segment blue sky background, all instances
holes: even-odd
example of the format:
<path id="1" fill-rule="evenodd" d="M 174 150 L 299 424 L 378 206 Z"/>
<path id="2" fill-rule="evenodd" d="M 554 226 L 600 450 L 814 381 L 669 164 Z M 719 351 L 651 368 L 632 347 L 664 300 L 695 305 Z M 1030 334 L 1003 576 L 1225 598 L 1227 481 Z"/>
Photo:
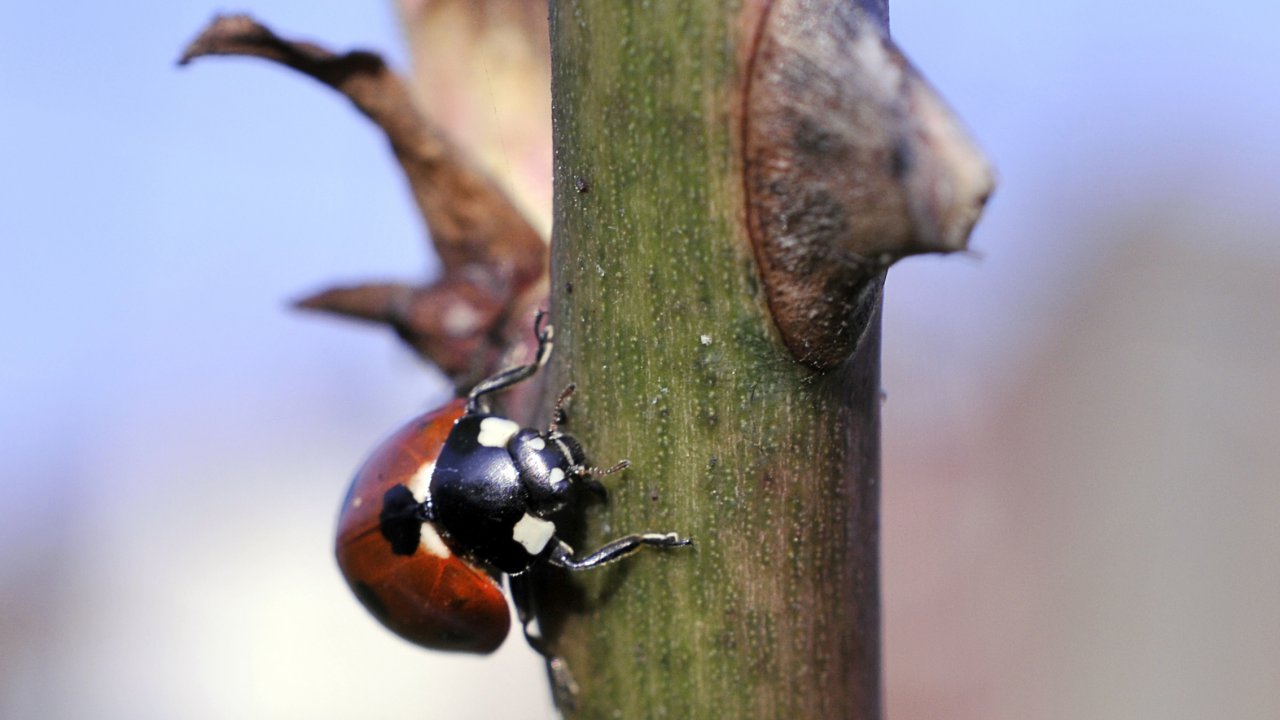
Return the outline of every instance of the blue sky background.
<path id="1" fill-rule="evenodd" d="M 384 431 L 446 390 L 386 334 L 288 312 L 287 300 L 332 282 L 434 273 L 416 212 L 381 136 L 331 91 L 279 68 L 256 61 L 212 59 L 181 70 L 173 65 L 182 47 L 220 7 L 199 2 L 107 4 L 13 3 L 0 23 L 0 324 L 0 444 L 7 469 L 0 490 L 0 711 L 5 717 L 343 717 L 384 681 L 477 682 L 495 667 L 518 674 L 530 693 L 439 700 L 442 717 L 527 716 L 538 699 L 536 661 L 514 642 L 492 661 L 432 656 L 388 643 L 354 612 L 325 550 L 347 474 Z M 1280 262 L 1280 97 L 1279 4 L 1251 2 L 1210 6 L 1138 0 L 1131 2 L 897 1 L 892 4 L 895 39 L 956 108 L 994 160 L 1002 182 L 972 242 L 982 258 L 913 258 L 891 273 L 886 319 L 887 467 L 923 428 L 950 428 L 1042 351 L 1085 283 L 1104 275 L 1116 235 L 1172 229 L 1201 250 L 1269 268 Z M 373 47 L 403 68 L 406 58 L 391 5 L 261 0 L 243 8 L 284 33 L 315 38 L 334 48 Z M 1278 281 L 1246 327 L 1273 338 Z M 909 718 L 912 705 L 893 700 L 914 686 L 890 662 L 890 706 Z M 418 697 L 394 695 L 377 700 L 370 716 L 392 716 Z M 1260 714 L 1280 706 L 1274 692 L 1247 695 Z M 887 587 L 890 648 L 898 621 L 891 574 Z M 351 657 L 385 659 L 386 666 L 351 669 Z"/>

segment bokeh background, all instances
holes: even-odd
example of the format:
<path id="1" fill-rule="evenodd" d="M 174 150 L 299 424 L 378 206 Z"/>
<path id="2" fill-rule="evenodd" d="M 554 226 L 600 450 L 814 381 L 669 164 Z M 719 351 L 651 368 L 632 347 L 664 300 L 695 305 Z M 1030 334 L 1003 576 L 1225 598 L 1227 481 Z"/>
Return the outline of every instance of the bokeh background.
<path id="1" fill-rule="evenodd" d="M 382 633 L 349 596 L 329 557 L 333 517 L 349 474 L 384 431 L 447 394 L 445 383 L 382 333 L 286 311 L 287 300 L 335 281 L 424 277 L 435 269 L 407 190 L 377 131 L 329 90 L 266 63 L 231 59 L 175 70 L 177 52 L 219 7 L 204 2 L 10 3 L 0 26 L 0 452 L 0 718 L 550 718 L 537 659 L 516 638 L 487 660 L 421 652 Z M 957 109 L 998 165 L 1002 183 L 972 241 L 978 256 L 909 259 L 890 273 L 885 324 L 884 583 L 888 713 L 891 718 L 1280 718 L 1280 50 L 1280 4 L 1257 1 L 1210 6 L 1162 1 L 894 0 L 894 37 Z M 404 68 L 403 37 L 392 4 L 255 0 L 245 8 L 283 32 L 382 51 Z"/>

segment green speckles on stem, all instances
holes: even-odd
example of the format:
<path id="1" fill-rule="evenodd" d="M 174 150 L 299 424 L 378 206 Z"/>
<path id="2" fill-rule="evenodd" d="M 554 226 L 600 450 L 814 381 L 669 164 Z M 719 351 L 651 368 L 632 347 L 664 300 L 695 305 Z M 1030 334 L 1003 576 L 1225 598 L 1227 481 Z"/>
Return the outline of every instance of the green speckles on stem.
<path id="1" fill-rule="evenodd" d="M 734 96 L 737 19 L 716 0 L 652 3 L 559 1 L 552 4 L 557 129 L 556 230 L 553 254 L 554 321 L 571 326 L 560 338 L 549 387 L 559 388 L 568 364 L 581 389 L 572 406 L 572 429 L 595 459 L 630 458 L 634 465 L 610 485 L 610 502 L 590 507 L 581 540 L 587 546 L 628 531 L 676 531 L 696 539 L 694 548 L 636 554 L 617 567 L 564 579 L 583 603 L 581 613 L 558 605 L 565 630 L 559 641 L 583 688 L 580 717 L 659 717 L 690 718 L 812 717 L 806 696 L 830 694 L 842 669 L 826 650 L 814 650 L 815 620 L 838 627 L 840 594 L 821 602 L 810 597 L 817 585 L 841 578 L 840 556 L 817 546 L 851 520 L 826 490 L 844 445 L 831 419 L 839 414 L 829 388 L 804 385 L 804 374 L 783 352 L 765 311 L 741 217 L 741 180 L 733 178 L 732 113 L 726 99 Z"/>

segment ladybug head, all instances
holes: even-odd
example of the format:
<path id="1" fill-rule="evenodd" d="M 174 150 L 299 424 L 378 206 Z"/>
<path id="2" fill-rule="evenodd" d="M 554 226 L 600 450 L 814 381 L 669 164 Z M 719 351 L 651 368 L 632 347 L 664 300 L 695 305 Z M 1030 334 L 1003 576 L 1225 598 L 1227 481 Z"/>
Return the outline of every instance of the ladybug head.
<path id="1" fill-rule="evenodd" d="M 585 455 L 579 442 L 570 436 L 557 431 L 543 432 L 525 428 L 515 435 L 507 446 L 532 502 L 543 512 L 553 512 L 563 506 L 569 497 L 571 486 L 589 476 L 589 471 L 585 463 Z"/>
<path id="2" fill-rule="evenodd" d="M 556 453 L 568 464 L 563 466 L 567 472 L 580 476 L 585 468 L 586 459 L 585 454 L 579 442 L 573 436 L 556 431 L 546 436 L 549 447 L 554 448 Z"/>
<path id="3" fill-rule="evenodd" d="M 513 437 L 508 446 L 521 477 L 544 480 L 554 485 L 563 480 L 581 477 L 585 468 L 585 455 L 580 444 L 572 437 L 557 431 L 543 432 L 527 428 L 521 430 Z"/>

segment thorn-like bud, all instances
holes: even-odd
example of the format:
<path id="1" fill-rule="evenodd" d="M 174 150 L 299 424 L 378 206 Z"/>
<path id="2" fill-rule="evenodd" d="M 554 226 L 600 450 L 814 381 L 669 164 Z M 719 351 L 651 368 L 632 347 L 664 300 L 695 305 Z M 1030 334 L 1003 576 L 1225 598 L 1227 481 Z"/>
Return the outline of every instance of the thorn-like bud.
<path id="1" fill-rule="evenodd" d="M 748 226 L 774 320 L 791 352 L 801 363 L 827 370 L 851 355 L 877 306 L 885 268 L 911 254 L 962 251 L 993 185 L 993 175 L 984 157 L 948 107 L 889 39 L 881 18 L 854 3 L 831 0 L 775 0 L 764 13 L 752 52 L 744 113 L 744 168 Z"/>

